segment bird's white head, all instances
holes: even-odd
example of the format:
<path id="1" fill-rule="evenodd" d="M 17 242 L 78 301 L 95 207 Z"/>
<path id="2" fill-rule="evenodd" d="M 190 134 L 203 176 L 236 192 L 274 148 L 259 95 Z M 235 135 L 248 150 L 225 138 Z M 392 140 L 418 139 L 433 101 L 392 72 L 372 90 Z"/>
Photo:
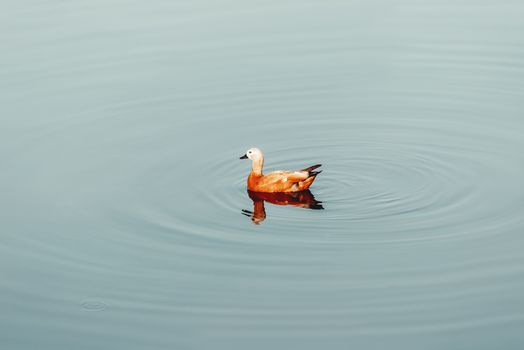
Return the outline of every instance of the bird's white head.
<path id="1" fill-rule="evenodd" d="M 239 158 L 242 159 L 250 159 L 254 161 L 263 159 L 263 154 L 261 150 L 257 148 L 251 148 L 246 151 L 246 154 Z"/>

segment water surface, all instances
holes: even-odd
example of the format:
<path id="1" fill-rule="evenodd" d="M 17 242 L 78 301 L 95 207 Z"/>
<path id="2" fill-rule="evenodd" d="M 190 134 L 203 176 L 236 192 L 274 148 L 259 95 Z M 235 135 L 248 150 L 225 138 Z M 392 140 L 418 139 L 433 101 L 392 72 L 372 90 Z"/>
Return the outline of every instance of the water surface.
<path id="1" fill-rule="evenodd" d="M 306 3 L 299 1 L 99 1 L 83 2 L 51 1 L 4 1 L 0 6 L 0 181 L 2 229 L 0 235 L 0 342 L 7 349 L 387 349 L 521 349 L 524 343 L 524 152 L 524 3 L 513 1 L 327 1 Z M 255 208 L 244 184 L 250 165 L 237 159 L 252 145 L 264 149 L 267 169 L 296 169 L 322 162 L 324 170 L 310 190 L 324 211 L 264 202 L 265 218 L 257 226 L 241 212 Z"/>

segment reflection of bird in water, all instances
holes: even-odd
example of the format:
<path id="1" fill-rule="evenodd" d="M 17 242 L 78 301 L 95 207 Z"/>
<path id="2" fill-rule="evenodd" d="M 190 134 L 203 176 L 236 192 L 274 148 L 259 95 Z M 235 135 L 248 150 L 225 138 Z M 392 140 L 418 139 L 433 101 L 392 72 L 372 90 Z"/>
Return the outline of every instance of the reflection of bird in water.
<path id="1" fill-rule="evenodd" d="M 321 201 L 317 201 L 311 192 L 308 190 L 298 192 L 282 193 L 266 193 L 250 191 L 248 189 L 248 194 L 253 202 L 253 211 L 246 210 L 242 210 L 242 214 L 251 217 L 252 222 L 255 224 L 260 224 L 260 222 L 264 221 L 266 217 L 264 202 L 268 202 L 273 204 L 286 206 L 286 205 L 318 210 L 319 209 L 324 209 Z"/>
<path id="2" fill-rule="evenodd" d="M 250 148 L 240 159 L 252 159 L 252 169 L 247 180 L 248 190 L 259 192 L 269 192 L 273 193 L 280 192 L 294 192 L 303 191 L 309 188 L 317 176 L 322 171 L 315 171 L 321 164 L 314 165 L 298 171 L 276 171 L 265 174 L 267 175 L 262 174 L 264 156 L 261 150 L 257 148 Z"/>

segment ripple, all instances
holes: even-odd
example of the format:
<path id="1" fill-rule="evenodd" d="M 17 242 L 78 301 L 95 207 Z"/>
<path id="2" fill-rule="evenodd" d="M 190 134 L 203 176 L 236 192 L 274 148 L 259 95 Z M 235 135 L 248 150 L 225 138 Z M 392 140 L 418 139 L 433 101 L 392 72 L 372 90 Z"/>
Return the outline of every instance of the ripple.
<path id="1" fill-rule="evenodd" d="M 312 131 L 300 136 L 315 138 L 315 144 L 298 147 L 283 146 L 288 142 L 274 138 L 267 141 L 271 146 L 266 149 L 266 165 L 273 169 L 304 167 L 310 163 L 323 162 L 325 170 L 312 187 L 313 192 L 327 209 L 319 214 L 293 208 L 268 206 L 268 223 L 279 224 L 279 230 L 298 228 L 307 230 L 296 237 L 287 237 L 289 243 L 295 239 L 304 244 L 319 244 L 318 230 L 330 236 L 320 242 L 336 244 L 413 242 L 440 239 L 462 239 L 468 235 L 494 234 L 499 229 L 515 223 L 514 211 L 482 205 L 481 200 L 489 190 L 489 175 L 497 171 L 490 162 L 492 158 L 489 147 L 494 140 L 487 139 L 480 149 L 470 147 L 468 132 L 449 135 L 447 124 L 427 130 L 411 120 L 402 124 L 378 126 L 374 123 L 357 123 L 338 120 L 337 132 L 323 133 L 323 129 L 334 122 L 312 122 L 302 126 Z M 250 209 L 250 203 L 245 188 L 245 178 L 249 168 L 249 164 L 237 160 L 239 154 L 251 145 L 223 148 L 211 158 L 194 159 L 192 166 L 198 171 L 181 173 L 165 159 L 157 158 L 158 165 L 150 169 L 151 174 L 158 174 L 153 187 L 135 182 L 135 188 L 148 188 L 140 200 L 142 206 L 133 216 L 142 217 L 143 225 L 160 224 L 169 231 L 190 233 L 214 240 L 249 241 L 244 232 L 252 229 L 235 216 L 243 209 Z M 181 197 L 180 189 L 170 193 L 169 187 L 174 179 L 182 183 L 202 184 L 184 190 Z M 366 140 L 362 135 L 381 134 L 385 137 Z M 383 227 L 388 227 L 388 237 L 384 237 Z M 218 228 L 223 233 L 218 237 L 214 234 Z M 179 196 L 173 204 L 168 201 Z M 144 175 L 146 181 L 150 175 Z"/>
<path id="2" fill-rule="evenodd" d="M 88 311 L 94 311 L 98 312 L 106 310 L 109 306 L 107 304 L 101 301 L 97 300 L 83 300 L 81 304 L 82 309 Z"/>

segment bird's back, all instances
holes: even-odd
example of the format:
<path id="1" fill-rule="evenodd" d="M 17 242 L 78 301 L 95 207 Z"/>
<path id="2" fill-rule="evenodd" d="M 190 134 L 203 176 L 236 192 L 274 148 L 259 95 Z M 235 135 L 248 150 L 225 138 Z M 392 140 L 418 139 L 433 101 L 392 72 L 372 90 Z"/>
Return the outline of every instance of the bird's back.
<path id="1" fill-rule="evenodd" d="M 258 175 L 252 172 L 248 178 L 248 189 L 252 191 L 263 192 L 296 192 L 308 189 L 311 185 L 320 171 L 311 171 L 317 168 L 321 165 L 317 165 L 300 171 L 277 171 L 269 173 L 265 175 Z"/>

